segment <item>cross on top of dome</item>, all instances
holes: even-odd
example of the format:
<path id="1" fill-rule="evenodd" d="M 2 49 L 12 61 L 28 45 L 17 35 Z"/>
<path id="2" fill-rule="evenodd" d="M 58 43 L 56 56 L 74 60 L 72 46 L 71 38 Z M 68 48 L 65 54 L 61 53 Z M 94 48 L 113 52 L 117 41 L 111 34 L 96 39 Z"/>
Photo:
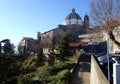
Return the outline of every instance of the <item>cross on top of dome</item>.
<path id="1" fill-rule="evenodd" d="M 72 12 L 73 13 L 75 13 L 75 9 L 73 7 Z"/>

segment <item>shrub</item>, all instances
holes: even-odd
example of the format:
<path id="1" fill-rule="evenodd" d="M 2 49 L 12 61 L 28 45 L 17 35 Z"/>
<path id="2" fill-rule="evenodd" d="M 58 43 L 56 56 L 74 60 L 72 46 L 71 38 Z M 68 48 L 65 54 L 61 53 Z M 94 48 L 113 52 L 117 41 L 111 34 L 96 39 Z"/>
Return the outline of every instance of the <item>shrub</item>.
<path id="1" fill-rule="evenodd" d="M 25 75 L 21 74 L 21 75 L 17 77 L 17 84 L 30 84 L 31 83 L 30 78 L 30 76 L 29 75 Z"/>

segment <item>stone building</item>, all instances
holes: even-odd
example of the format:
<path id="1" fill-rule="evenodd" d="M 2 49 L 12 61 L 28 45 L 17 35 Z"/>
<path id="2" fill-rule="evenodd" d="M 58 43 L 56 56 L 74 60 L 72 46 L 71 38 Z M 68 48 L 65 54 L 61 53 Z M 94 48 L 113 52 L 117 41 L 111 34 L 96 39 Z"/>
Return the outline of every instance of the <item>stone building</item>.
<path id="1" fill-rule="evenodd" d="M 23 37 L 23 39 L 19 42 L 18 47 L 19 54 L 27 56 L 25 55 L 34 54 L 37 52 L 41 45 L 41 39 L 40 32 L 38 32 L 37 35 L 37 39 L 35 39 L 28 37 Z"/>

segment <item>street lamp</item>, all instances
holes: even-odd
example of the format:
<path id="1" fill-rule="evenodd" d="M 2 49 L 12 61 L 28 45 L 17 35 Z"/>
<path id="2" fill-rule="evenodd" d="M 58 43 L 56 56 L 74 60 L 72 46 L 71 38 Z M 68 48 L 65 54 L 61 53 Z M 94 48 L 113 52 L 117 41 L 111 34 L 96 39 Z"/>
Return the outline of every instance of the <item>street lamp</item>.
<path id="1" fill-rule="evenodd" d="M 107 56 L 108 68 L 108 81 L 110 81 L 110 73 L 109 60 L 109 38 L 106 39 L 107 43 Z"/>

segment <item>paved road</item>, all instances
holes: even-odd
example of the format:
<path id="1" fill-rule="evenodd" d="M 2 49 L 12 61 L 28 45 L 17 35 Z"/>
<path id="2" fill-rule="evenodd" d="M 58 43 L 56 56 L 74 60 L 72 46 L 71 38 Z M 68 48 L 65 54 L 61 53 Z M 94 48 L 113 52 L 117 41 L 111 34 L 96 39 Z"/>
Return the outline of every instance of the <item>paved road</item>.
<path id="1" fill-rule="evenodd" d="M 81 55 L 79 59 L 79 62 L 72 75 L 73 79 L 72 78 L 71 84 L 90 84 L 90 70 L 91 64 L 90 66 L 91 62 L 90 63 L 91 59 L 91 56 L 89 55 Z"/>

